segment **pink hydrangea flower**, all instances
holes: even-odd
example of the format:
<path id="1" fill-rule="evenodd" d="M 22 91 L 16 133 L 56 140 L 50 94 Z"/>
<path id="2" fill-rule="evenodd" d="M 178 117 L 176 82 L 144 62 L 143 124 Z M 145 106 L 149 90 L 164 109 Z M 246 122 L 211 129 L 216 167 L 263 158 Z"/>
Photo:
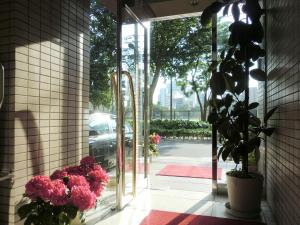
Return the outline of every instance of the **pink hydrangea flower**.
<path id="1" fill-rule="evenodd" d="M 68 167 L 65 167 L 64 170 L 66 172 L 70 175 L 85 175 L 85 173 L 80 166 L 72 166 Z"/>
<path id="2" fill-rule="evenodd" d="M 53 187 L 53 191 L 51 195 L 50 201 L 51 201 L 53 205 L 65 205 L 67 204 L 69 200 L 68 195 L 68 190 L 66 186 L 62 180 L 57 179 L 53 181 L 52 180 Z"/>
<path id="3" fill-rule="evenodd" d="M 150 134 L 150 140 L 152 144 L 159 144 L 160 143 L 160 139 L 161 139 L 159 135 L 155 133 L 154 132 L 151 136 Z"/>
<path id="4" fill-rule="evenodd" d="M 81 186 L 89 188 L 89 184 L 84 176 L 76 175 L 70 175 L 68 180 L 67 186 L 70 190 L 71 189 L 76 186 Z"/>
<path id="5" fill-rule="evenodd" d="M 104 185 L 102 183 L 98 182 L 90 182 L 90 191 L 94 193 L 96 196 L 96 197 L 100 197 L 102 192 L 104 189 Z"/>
<path id="6" fill-rule="evenodd" d="M 50 175 L 51 180 L 60 179 L 62 179 L 68 175 L 68 173 L 66 171 L 62 170 L 55 170 L 51 176 Z"/>
<path id="7" fill-rule="evenodd" d="M 107 173 L 106 172 L 103 168 L 99 166 L 100 167 L 95 168 L 95 169 L 88 173 L 88 175 L 87 175 L 89 180 L 95 181 L 103 183 L 108 183 L 109 178 Z"/>
<path id="8" fill-rule="evenodd" d="M 88 187 L 84 186 L 74 186 L 71 191 L 71 193 L 70 202 L 75 206 L 81 211 L 83 211 L 95 207 L 96 202 L 96 198 L 95 194 L 90 191 Z"/>
<path id="9" fill-rule="evenodd" d="M 49 201 L 53 190 L 53 186 L 51 181 L 49 177 L 48 176 L 44 176 L 40 175 L 39 176 L 35 176 L 27 183 L 25 187 L 26 189 L 25 193 L 30 199 L 35 200 L 38 198 L 40 198 L 44 200 L 45 201 Z"/>
<path id="10" fill-rule="evenodd" d="M 157 134 L 155 136 L 156 140 L 156 144 L 159 144 L 160 142 L 161 137 Z"/>
<path id="11" fill-rule="evenodd" d="M 87 157 L 82 158 L 80 162 L 80 165 L 84 167 L 93 167 L 96 162 L 95 158 L 91 156 L 87 156 Z"/>
<path id="12" fill-rule="evenodd" d="M 104 188 L 104 185 L 108 183 L 108 176 L 106 172 L 100 167 L 96 167 L 98 168 L 88 173 L 88 179 L 90 186 L 90 190 L 95 193 L 96 196 L 99 197 Z"/>

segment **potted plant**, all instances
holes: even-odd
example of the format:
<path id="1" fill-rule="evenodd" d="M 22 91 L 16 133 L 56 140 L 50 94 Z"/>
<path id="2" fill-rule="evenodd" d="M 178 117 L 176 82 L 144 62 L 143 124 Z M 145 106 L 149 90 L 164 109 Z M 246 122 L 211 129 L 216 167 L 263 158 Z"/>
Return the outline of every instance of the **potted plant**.
<path id="1" fill-rule="evenodd" d="M 149 155 L 152 156 L 158 156 L 159 154 L 159 150 L 157 145 L 161 142 L 160 141 L 161 137 L 156 133 L 154 133 L 149 136 Z"/>
<path id="2" fill-rule="evenodd" d="M 65 167 L 63 170 L 56 170 L 50 177 L 43 175 L 34 176 L 25 186 L 26 191 L 25 192 L 22 206 L 18 210 L 19 217 L 24 220 L 24 225 L 70 225 L 85 224 L 84 221 L 83 212 L 89 209 L 96 207 L 97 199 L 101 194 L 105 186 L 108 182 L 108 176 L 106 172 L 100 165 L 96 164 L 95 158 L 88 156 L 80 160 L 80 165 L 76 166 Z"/>
<path id="3" fill-rule="evenodd" d="M 250 69 L 259 58 L 265 56 L 265 50 L 259 45 L 263 42 L 264 32 L 260 19 L 264 12 L 259 4 L 258 0 L 247 0 L 233 1 L 225 0 L 221 2 L 217 1 L 213 3 L 205 9 L 201 17 L 202 26 L 208 24 L 213 14 L 218 13 L 223 7 L 223 14 L 226 15 L 230 9 L 235 20 L 229 27 L 230 35 L 228 41 L 228 47 L 221 52 L 220 59 L 216 66 L 217 72 L 213 73 L 210 82 L 210 86 L 212 93 L 212 97 L 210 101 L 211 111 L 208 117 L 208 121 L 218 130 L 221 145 L 218 151 L 218 158 L 222 158 L 224 161 L 230 156 L 236 164 L 235 169 L 227 173 L 227 179 L 229 203 L 228 208 L 239 216 L 251 217 L 259 215 L 263 180 L 262 175 L 248 171 L 248 155 L 252 153 L 259 148 L 263 134 L 270 136 L 274 132 L 274 128 L 267 127 L 267 122 L 277 108 L 275 108 L 269 111 L 264 117 L 263 122 L 252 112 L 260 104 L 256 102 L 249 103 L 249 76 L 259 81 L 266 81 L 266 73 L 260 69 Z M 240 18 L 240 6 L 247 18 Z M 242 165 L 240 170 L 238 165 L 241 163 Z"/>

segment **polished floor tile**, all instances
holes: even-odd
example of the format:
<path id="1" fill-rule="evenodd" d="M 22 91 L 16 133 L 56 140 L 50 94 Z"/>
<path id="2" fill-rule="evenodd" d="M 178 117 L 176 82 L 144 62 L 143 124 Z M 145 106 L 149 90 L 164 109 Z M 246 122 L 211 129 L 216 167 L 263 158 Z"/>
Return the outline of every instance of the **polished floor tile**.
<path id="1" fill-rule="evenodd" d="M 201 192 L 194 192 L 175 190 L 166 191 L 158 190 L 145 189 L 137 198 L 121 211 L 112 212 L 96 224 L 97 225 L 139 225 L 142 220 L 146 217 L 151 210 L 158 210 L 192 214 L 237 219 L 227 213 L 224 205 L 227 200 L 227 196 L 215 196 L 209 193 Z M 267 205 L 263 202 L 262 213 L 260 218 L 253 220 L 255 221 L 264 222 L 270 225 L 275 225 L 271 213 L 268 209 Z"/>

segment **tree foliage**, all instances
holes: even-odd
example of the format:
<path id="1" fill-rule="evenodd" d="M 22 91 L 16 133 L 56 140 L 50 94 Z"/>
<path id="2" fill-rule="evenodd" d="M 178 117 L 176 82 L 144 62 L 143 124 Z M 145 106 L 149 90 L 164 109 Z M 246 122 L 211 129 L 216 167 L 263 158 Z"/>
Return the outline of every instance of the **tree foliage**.
<path id="1" fill-rule="evenodd" d="M 116 40 L 117 36 L 116 21 L 114 15 L 110 13 L 107 9 L 98 4 L 97 4 L 95 0 L 91 1 L 90 16 L 90 43 L 91 47 L 90 54 L 90 101 L 95 109 L 100 106 L 109 107 L 112 102 L 112 96 L 110 80 L 110 76 L 113 71 L 116 67 Z"/>
<path id="2" fill-rule="evenodd" d="M 186 37 L 185 57 L 182 65 L 186 67 L 185 71 L 187 72 L 179 75 L 177 84 L 181 86 L 182 91 L 184 92 L 187 97 L 195 93 L 196 95 L 198 104 L 199 104 L 201 116 L 201 120 L 206 121 L 207 118 L 208 102 L 209 82 L 211 74 L 211 26 L 203 27 L 199 25 L 195 30 Z M 218 41 L 219 47 L 223 48 L 227 44 L 226 40 L 228 32 L 226 28 L 227 28 L 227 23 L 223 22 L 219 22 L 218 29 Z"/>
<path id="3" fill-rule="evenodd" d="M 185 50 L 186 46 L 186 38 L 190 32 L 192 34 L 194 29 L 199 26 L 199 18 L 183 18 L 181 19 L 158 21 L 151 23 L 150 50 L 150 59 L 151 77 L 152 81 L 150 85 L 150 91 L 149 95 L 150 101 L 150 113 L 152 109 L 152 100 L 153 96 L 158 80 L 160 76 L 165 77 L 176 77 L 176 74 L 181 74 L 186 72 L 185 69 L 187 68 L 182 66 L 187 54 Z"/>

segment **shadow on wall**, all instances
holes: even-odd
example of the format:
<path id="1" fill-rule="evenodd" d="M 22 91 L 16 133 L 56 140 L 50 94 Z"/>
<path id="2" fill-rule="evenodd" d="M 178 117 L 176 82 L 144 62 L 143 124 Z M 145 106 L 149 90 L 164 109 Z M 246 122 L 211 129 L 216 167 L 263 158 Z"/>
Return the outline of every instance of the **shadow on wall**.
<path id="1" fill-rule="evenodd" d="M 27 143 L 28 147 L 27 154 L 27 162 L 31 162 L 32 164 L 32 173 L 35 174 L 42 174 L 44 173 L 46 168 L 44 166 L 45 162 L 44 161 L 44 157 L 43 146 L 41 140 L 39 128 L 38 124 L 37 124 L 32 112 L 27 110 L 23 110 L 15 113 L 15 118 L 20 120 L 21 121 L 24 132 L 27 138 Z M 27 165 L 28 169 L 29 165 Z M 17 152 L 14 153 L 17 154 Z"/>

